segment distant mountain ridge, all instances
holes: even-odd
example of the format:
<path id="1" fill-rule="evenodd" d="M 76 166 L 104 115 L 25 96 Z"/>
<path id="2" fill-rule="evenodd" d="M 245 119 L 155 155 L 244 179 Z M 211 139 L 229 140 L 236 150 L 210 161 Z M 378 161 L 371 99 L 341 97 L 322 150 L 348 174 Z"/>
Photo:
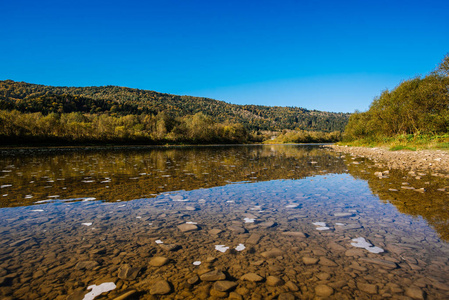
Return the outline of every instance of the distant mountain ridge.
<path id="1" fill-rule="evenodd" d="M 105 113 L 114 115 L 145 114 L 157 115 L 163 113 L 171 117 L 182 117 L 188 115 L 193 115 L 200 112 L 210 117 L 215 121 L 221 123 L 226 122 L 239 123 L 251 131 L 265 130 L 302 129 L 300 130 L 331 132 L 336 131 L 343 131 L 351 114 L 347 113 L 338 113 L 304 109 L 299 107 L 289 107 L 230 104 L 222 101 L 201 97 L 172 95 L 153 91 L 114 86 L 86 87 L 57 87 L 5 80 L 0 82 L 0 109 L 9 110 L 15 109 L 24 112 L 60 113 L 81 112 L 95 114 Z"/>

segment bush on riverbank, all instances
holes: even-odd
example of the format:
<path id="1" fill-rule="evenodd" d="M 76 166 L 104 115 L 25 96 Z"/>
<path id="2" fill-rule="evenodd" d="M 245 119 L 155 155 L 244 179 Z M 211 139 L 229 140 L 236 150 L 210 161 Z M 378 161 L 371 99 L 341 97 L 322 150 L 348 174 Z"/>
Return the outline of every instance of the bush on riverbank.
<path id="1" fill-rule="evenodd" d="M 449 53 L 436 70 L 423 78 L 419 77 L 404 81 L 392 91 L 385 91 L 373 101 L 368 111 L 364 112 L 357 112 L 351 116 L 344 132 L 344 141 L 348 143 L 365 144 L 379 144 L 412 143 L 420 144 L 425 141 L 438 144 L 448 142 L 443 136 L 449 132 Z"/>

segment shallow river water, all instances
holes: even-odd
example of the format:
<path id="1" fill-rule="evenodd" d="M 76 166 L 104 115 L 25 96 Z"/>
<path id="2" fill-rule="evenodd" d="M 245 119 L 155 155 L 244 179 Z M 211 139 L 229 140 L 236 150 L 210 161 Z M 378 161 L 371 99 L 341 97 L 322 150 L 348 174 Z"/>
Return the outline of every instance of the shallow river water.
<path id="1" fill-rule="evenodd" d="M 2 151 L 0 160 L 0 299 L 341 299 L 449 299 L 449 179 L 430 174 L 381 169 L 371 161 L 329 151 L 318 146 L 277 145 L 273 146 L 225 146 L 156 148 L 132 147 L 109 149 L 85 149 Z"/>

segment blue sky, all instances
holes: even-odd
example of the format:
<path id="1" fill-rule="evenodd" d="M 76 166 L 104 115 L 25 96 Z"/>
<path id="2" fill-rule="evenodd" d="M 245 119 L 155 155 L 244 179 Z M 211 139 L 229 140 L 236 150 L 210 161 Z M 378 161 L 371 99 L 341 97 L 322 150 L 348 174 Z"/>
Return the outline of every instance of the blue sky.
<path id="1" fill-rule="evenodd" d="M 3 13 L 0 19 L 0 78 L 50 85 L 75 86 L 117 85 L 176 94 L 208 97 L 232 103 L 289 106 L 299 106 L 309 109 L 350 112 L 367 109 L 373 98 L 386 88 L 392 89 L 403 80 L 432 71 L 449 50 L 449 1 L 363 1 L 264 1 L 210 1 L 195 0 L 123 1 L 63 1 L 26 1 L 0 1 L 0 9 Z"/>

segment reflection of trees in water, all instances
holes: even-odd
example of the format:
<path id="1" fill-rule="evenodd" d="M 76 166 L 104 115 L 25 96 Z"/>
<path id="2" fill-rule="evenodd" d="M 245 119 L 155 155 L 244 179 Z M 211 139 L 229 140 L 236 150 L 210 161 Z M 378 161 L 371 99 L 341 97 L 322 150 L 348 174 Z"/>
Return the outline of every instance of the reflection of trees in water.
<path id="1" fill-rule="evenodd" d="M 62 198 L 93 197 L 104 201 L 130 200 L 142 197 L 150 197 L 154 194 L 166 191 L 189 190 L 225 185 L 230 182 L 253 181 L 263 181 L 279 179 L 297 179 L 318 174 L 331 173 L 342 173 L 345 168 L 343 161 L 333 153 L 316 147 L 285 145 L 272 145 L 268 146 L 188 147 L 153 148 L 115 151 L 81 152 L 68 152 L 61 154 L 4 157 L 1 162 L 1 168 L 12 170 L 7 177 L 0 178 L 0 184 L 13 184 L 8 189 L 8 196 L 1 199 L 1 207 L 28 205 L 56 194 Z M 34 196 L 30 199 L 24 199 L 29 194 Z"/>
<path id="2" fill-rule="evenodd" d="M 382 171 L 386 170 L 373 167 L 366 159 L 365 164 L 355 165 L 348 161 L 348 169 L 352 176 L 362 179 L 367 181 L 372 192 L 377 195 L 385 203 L 391 203 L 397 208 L 399 212 L 410 215 L 414 217 L 421 217 L 427 221 L 438 233 L 443 240 L 449 241 L 449 195 L 443 191 L 438 191 L 438 189 L 446 188 L 449 192 L 449 179 L 427 175 L 418 180 L 407 172 L 399 170 L 392 170 L 387 178 L 380 179 L 373 174 L 377 171 Z M 418 189 L 425 188 L 426 192 L 421 192 L 409 189 L 400 188 L 404 182 L 410 183 L 408 186 Z M 390 188 L 399 190 L 397 191 L 389 191 Z M 365 168 L 371 165 L 373 168 Z"/>

